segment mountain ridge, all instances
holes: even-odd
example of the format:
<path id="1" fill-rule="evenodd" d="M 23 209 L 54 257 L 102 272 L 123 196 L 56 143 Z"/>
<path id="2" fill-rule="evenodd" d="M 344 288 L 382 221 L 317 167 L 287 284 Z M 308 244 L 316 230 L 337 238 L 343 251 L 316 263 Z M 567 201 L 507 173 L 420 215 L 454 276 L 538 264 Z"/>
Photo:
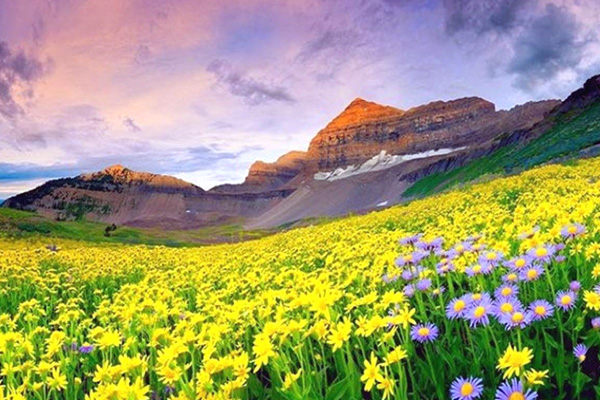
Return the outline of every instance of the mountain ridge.
<path id="1" fill-rule="evenodd" d="M 528 102 L 506 110 L 497 110 L 493 103 L 478 97 L 468 97 L 447 101 L 437 101 L 405 110 L 356 98 L 315 135 L 305 151 L 290 151 L 273 162 L 256 161 L 252 164 L 243 183 L 219 185 L 208 190 L 174 177 L 134 171 L 118 163 L 101 171 L 50 181 L 33 190 L 7 199 L 3 206 L 36 211 L 57 218 L 73 218 L 73 208 L 77 217 L 136 226 L 153 226 L 190 228 L 241 219 L 254 229 L 275 226 L 311 216 L 327 216 L 376 208 L 401 202 L 417 182 L 440 172 L 453 170 L 516 143 L 526 143 L 550 130 L 560 115 L 578 115 L 600 99 L 600 78 L 595 75 L 563 101 L 551 100 Z M 329 180 L 317 181 L 316 174 L 326 177 L 336 169 L 351 169 L 353 173 L 342 175 L 333 182 Z M 376 170 L 366 166 L 379 160 Z"/>

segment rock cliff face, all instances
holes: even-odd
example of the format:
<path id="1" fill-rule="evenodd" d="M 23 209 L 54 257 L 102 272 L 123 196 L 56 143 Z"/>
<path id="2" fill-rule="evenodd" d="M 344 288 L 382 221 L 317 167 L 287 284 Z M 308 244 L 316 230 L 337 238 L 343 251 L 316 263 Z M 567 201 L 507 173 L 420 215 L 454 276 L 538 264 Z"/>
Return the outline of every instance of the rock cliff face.
<path id="1" fill-rule="evenodd" d="M 509 111 L 496 112 L 494 104 L 476 97 L 471 97 L 445 102 L 439 101 L 405 111 L 382 106 L 359 99 L 355 100 L 311 141 L 307 155 L 310 160 L 315 160 L 318 170 L 333 169 L 342 166 L 360 163 L 376 155 L 383 150 L 390 154 L 402 155 L 442 148 L 452 148 L 473 145 L 491 139 L 504 132 L 524 128 L 541 120 L 558 102 L 547 102 L 529 103 Z"/>

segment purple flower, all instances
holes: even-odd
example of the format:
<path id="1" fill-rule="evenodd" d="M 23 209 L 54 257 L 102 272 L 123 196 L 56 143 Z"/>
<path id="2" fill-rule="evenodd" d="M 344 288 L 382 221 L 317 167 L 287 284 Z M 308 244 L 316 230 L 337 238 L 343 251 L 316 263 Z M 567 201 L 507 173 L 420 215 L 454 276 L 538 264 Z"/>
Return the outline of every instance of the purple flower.
<path id="1" fill-rule="evenodd" d="M 496 298 L 505 297 L 509 297 L 518 295 L 519 291 L 518 287 L 516 285 L 510 284 L 503 284 L 495 290 L 494 294 Z"/>
<path id="2" fill-rule="evenodd" d="M 493 313 L 496 317 L 500 318 L 501 316 L 506 314 L 510 314 L 516 311 L 523 311 L 523 306 L 518 298 L 514 297 L 499 298 L 493 302 Z"/>
<path id="3" fill-rule="evenodd" d="M 561 230 L 561 236 L 566 239 L 572 239 L 585 234 L 586 230 L 585 226 L 582 226 L 584 225 L 577 223 L 573 223 L 575 224 L 571 224 L 564 226 Z"/>
<path id="4" fill-rule="evenodd" d="M 439 286 L 438 288 L 433 289 L 432 294 L 433 297 L 437 297 L 442 295 L 445 291 L 447 289 L 443 286 Z"/>
<path id="5" fill-rule="evenodd" d="M 404 287 L 403 292 L 406 296 L 410 298 L 414 296 L 415 292 L 415 287 L 413 284 L 409 284 Z"/>
<path id="6" fill-rule="evenodd" d="M 518 257 L 512 258 L 512 259 L 507 262 L 506 261 L 506 266 L 513 271 L 519 271 L 529 266 L 530 264 L 530 260 L 528 257 L 520 256 Z"/>
<path id="7" fill-rule="evenodd" d="M 496 393 L 495 400 L 514 400 L 518 399 L 523 400 L 536 400 L 538 396 L 536 392 L 534 392 L 530 389 L 526 391 L 524 390 L 522 382 L 514 378 L 512 380 L 503 382 L 498 389 Z"/>
<path id="8" fill-rule="evenodd" d="M 517 273 L 515 272 L 509 272 L 502 277 L 503 282 L 510 283 L 515 283 L 519 281 L 519 277 Z"/>
<path id="9" fill-rule="evenodd" d="M 573 349 L 573 353 L 580 363 L 584 362 L 586 358 L 586 354 L 588 350 L 587 346 L 583 344 L 579 344 Z"/>
<path id="10" fill-rule="evenodd" d="M 534 248 L 530 249 L 527 253 L 528 257 L 535 261 L 543 263 L 548 263 L 552 258 L 555 252 L 555 248 L 550 245 L 546 246 L 541 246 Z"/>
<path id="11" fill-rule="evenodd" d="M 533 265 L 521 271 L 520 278 L 525 281 L 533 281 L 538 279 L 544 272 L 544 268 L 538 265 Z"/>
<path id="12" fill-rule="evenodd" d="M 503 255 L 501 252 L 493 251 L 488 251 L 479 256 L 479 263 L 483 265 L 492 267 L 492 268 L 500 263 L 503 259 Z"/>
<path id="13" fill-rule="evenodd" d="M 533 320 L 537 321 L 545 319 L 553 315 L 554 313 L 554 308 L 552 304 L 545 300 L 535 300 L 530 304 L 528 309 L 531 313 Z"/>
<path id="14" fill-rule="evenodd" d="M 425 324 L 420 324 L 414 325 L 411 329 L 411 336 L 412 340 L 422 343 L 435 341 L 439 333 L 437 326 L 431 323 L 427 323 Z"/>
<path id="15" fill-rule="evenodd" d="M 575 280 L 571 282 L 569 286 L 571 291 L 576 292 L 577 292 L 580 290 L 581 286 L 580 282 Z"/>
<path id="16" fill-rule="evenodd" d="M 400 245 L 413 245 L 418 241 L 419 241 L 422 236 L 422 234 L 418 233 L 420 234 L 416 234 L 405 237 L 400 239 L 399 242 Z"/>
<path id="17" fill-rule="evenodd" d="M 402 279 L 406 281 L 408 281 L 412 280 L 414 276 L 412 272 L 409 270 L 403 270 L 401 274 Z"/>
<path id="18" fill-rule="evenodd" d="M 465 296 L 461 296 L 463 297 L 452 299 L 446 308 L 446 316 L 450 319 L 455 319 L 464 317 L 467 311 L 471 301 L 470 298 L 466 298 Z"/>
<path id="19" fill-rule="evenodd" d="M 421 291 L 425 291 L 429 289 L 431 287 L 432 283 L 430 279 L 426 278 L 419 280 L 416 285 L 417 290 Z"/>
<path id="20" fill-rule="evenodd" d="M 470 277 L 472 277 L 476 275 L 483 274 L 484 270 L 484 267 L 480 264 L 475 264 L 475 265 L 468 267 L 465 269 L 465 273 Z"/>
<path id="21" fill-rule="evenodd" d="M 83 354 L 88 354 L 92 352 L 94 350 L 94 346 L 92 345 L 83 345 L 79 347 L 79 352 Z"/>
<path id="22" fill-rule="evenodd" d="M 415 247 L 423 251 L 430 252 L 434 252 L 441 249 L 442 247 L 443 242 L 443 238 L 439 237 L 438 237 L 430 241 L 422 240 L 420 240 L 415 243 Z"/>
<path id="23" fill-rule="evenodd" d="M 502 314 L 499 318 L 499 322 L 503 324 L 507 330 L 515 328 L 523 328 L 530 324 L 532 320 L 532 316 L 530 312 L 526 311 L 519 310 L 515 310 L 514 312 Z"/>
<path id="24" fill-rule="evenodd" d="M 600 317 L 596 317 L 591 320 L 591 322 L 592 328 L 598 330 L 596 329 L 600 329 Z"/>
<path id="25" fill-rule="evenodd" d="M 450 390 L 450 395 L 452 400 L 473 400 L 478 399 L 481 395 L 483 391 L 483 384 L 482 379 L 478 378 L 470 377 L 467 378 L 459 377 L 452 382 Z"/>
<path id="26" fill-rule="evenodd" d="M 565 311 L 571 310 L 574 306 L 577 298 L 577 294 L 572 291 L 558 291 L 556 298 L 556 305 Z"/>
<path id="27" fill-rule="evenodd" d="M 477 302 L 473 302 L 466 313 L 466 317 L 469 321 L 470 327 L 475 327 L 479 325 L 489 325 L 489 316 L 493 311 L 493 305 L 488 297 Z"/>

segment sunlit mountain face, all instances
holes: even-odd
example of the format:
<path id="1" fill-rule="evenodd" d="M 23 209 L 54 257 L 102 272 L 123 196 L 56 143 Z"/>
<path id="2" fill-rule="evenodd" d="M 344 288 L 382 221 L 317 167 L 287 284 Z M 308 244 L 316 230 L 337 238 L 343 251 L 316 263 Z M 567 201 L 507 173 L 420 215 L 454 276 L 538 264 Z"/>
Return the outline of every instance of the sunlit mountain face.
<path id="1" fill-rule="evenodd" d="M 50 179 L 101 170 L 118 162 L 140 171 L 174 175 L 207 189 L 222 183 L 241 183 L 255 160 L 271 162 L 291 150 L 307 150 L 310 139 L 356 97 L 404 110 L 433 101 L 475 96 L 491 101 L 501 110 L 529 101 L 565 97 L 594 73 L 600 63 L 600 45 L 594 33 L 600 18 L 600 4 L 593 0 L 422 1 L 412 0 L 286 0 L 179 1 L 137 0 L 80 1 L 74 0 L 0 0 L 0 198 L 26 191 Z"/>

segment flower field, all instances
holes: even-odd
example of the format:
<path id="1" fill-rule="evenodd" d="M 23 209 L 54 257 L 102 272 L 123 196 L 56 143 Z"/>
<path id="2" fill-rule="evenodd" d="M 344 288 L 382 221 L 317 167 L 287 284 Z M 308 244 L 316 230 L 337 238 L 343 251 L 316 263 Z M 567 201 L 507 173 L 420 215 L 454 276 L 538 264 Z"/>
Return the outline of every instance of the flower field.
<path id="1" fill-rule="evenodd" d="M 40 243 L 3 239 L 0 243 L 0 399 L 331 399 L 489 399 L 512 400 L 595 398 L 600 396 L 598 349 L 600 345 L 600 172 L 600 158 L 564 166 L 550 165 L 512 177 L 491 181 L 371 214 L 295 230 L 244 243 L 185 249 L 62 242 L 56 252 Z"/>

